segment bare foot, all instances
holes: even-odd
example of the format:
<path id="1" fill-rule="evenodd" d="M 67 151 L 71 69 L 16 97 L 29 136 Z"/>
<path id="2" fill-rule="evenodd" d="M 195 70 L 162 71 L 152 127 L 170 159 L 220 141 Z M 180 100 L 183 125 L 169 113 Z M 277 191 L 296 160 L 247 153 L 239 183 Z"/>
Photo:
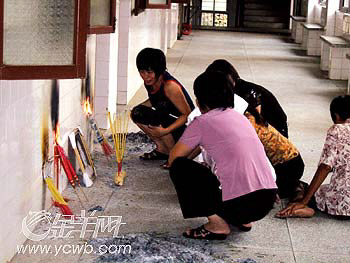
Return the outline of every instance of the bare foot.
<path id="1" fill-rule="evenodd" d="M 293 213 L 288 215 L 285 213 L 278 212 L 275 216 L 279 218 L 289 218 L 294 217 L 307 218 L 312 217 L 315 213 L 314 209 L 307 207 L 299 209 L 293 211 Z"/>
<path id="2" fill-rule="evenodd" d="M 298 217 L 307 218 L 312 217 L 315 213 L 314 209 L 307 207 L 306 207 L 302 209 L 295 210 L 292 216 L 294 217 Z"/>

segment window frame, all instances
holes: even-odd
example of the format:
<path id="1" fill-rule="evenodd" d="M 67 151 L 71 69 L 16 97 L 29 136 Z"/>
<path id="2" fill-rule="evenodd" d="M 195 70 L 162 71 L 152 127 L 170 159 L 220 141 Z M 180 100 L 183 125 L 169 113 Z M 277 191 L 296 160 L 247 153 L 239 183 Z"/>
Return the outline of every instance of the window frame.
<path id="1" fill-rule="evenodd" d="M 76 7 L 75 10 L 74 31 L 73 52 L 73 60 L 71 65 L 42 65 L 38 66 L 32 65 L 7 65 L 3 63 L 4 41 L 4 0 L 0 0 L 0 79 L 8 80 L 33 79 L 62 79 L 83 78 L 86 74 L 86 58 L 85 60 L 86 52 L 87 30 L 87 20 L 88 16 L 87 9 L 87 0 L 75 0 Z"/>
<path id="2" fill-rule="evenodd" d="M 146 6 L 145 4 L 146 9 L 170 9 L 171 7 L 171 2 L 173 1 L 169 0 L 166 0 L 167 3 L 165 4 L 150 4 L 149 1 L 151 0 L 145 0 L 146 2 Z"/>
<path id="3" fill-rule="evenodd" d="M 171 3 L 177 3 L 190 4 L 190 0 L 171 0 Z"/>
<path id="4" fill-rule="evenodd" d="M 116 0 L 110 0 L 110 23 L 109 25 L 99 26 L 90 26 L 90 14 L 91 16 L 90 9 L 90 5 L 91 1 L 89 0 L 88 5 L 88 34 L 104 34 L 113 33 L 115 32 L 116 24 Z"/>

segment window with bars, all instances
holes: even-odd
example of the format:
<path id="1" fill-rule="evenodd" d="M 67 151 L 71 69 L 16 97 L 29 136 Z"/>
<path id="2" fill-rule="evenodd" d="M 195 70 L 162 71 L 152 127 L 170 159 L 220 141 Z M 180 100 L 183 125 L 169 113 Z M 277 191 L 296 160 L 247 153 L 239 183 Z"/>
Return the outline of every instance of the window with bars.
<path id="1" fill-rule="evenodd" d="M 226 13 L 227 9 L 227 1 L 225 0 L 202 0 L 201 9 L 202 10 L 201 15 L 201 26 L 210 27 L 227 27 L 228 25 L 228 14 Z"/>

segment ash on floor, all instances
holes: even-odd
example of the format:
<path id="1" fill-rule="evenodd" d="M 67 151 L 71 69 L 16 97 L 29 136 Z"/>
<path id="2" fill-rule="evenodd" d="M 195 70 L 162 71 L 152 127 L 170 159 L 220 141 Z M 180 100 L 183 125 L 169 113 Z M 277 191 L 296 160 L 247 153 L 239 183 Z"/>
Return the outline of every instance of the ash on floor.
<path id="1" fill-rule="evenodd" d="M 151 151 L 155 148 L 155 144 L 153 142 L 147 135 L 140 131 L 141 132 L 133 133 L 129 133 L 127 134 L 126 143 L 125 155 L 136 153 L 150 152 Z M 111 135 L 110 135 L 106 137 L 108 138 L 108 141 L 112 144 L 113 144 L 113 140 Z"/>
<path id="2" fill-rule="evenodd" d="M 100 255 L 98 258 L 94 260 L 94 263 L 111 262 L 147 262 L 151 263 L 160 262 L 201 262 L 220 263 L 225 262 L 223 259 L 223 255 L 215 255 L 215 251 L 211 247 L 208 241 L 201 241 L 175 237 L 171 237 L 154 233 L 149 234 L 145 233 L 139 234 L 130 234 L 121 238 L 99 239 L 93 240 L 89 243 L 96 248 L 103 247 L 113 248 L 114 252 L 117 248 L 118 253 Z"/>
<path id="3" fill-rule="evenodd" d="M 112 253 L 101 254 L 92 259 L 94 263 L 113 262 L 147 262 L 151 263 L 160 262 L 203 262 L 218 263 L 225 262 L 248 263 L 257 263 L 253 260 L 248 258 L 232 259 L 227 251 L 219 249 L 220 245 L 219 241 L 209 242 L 210 241 L 188 239 L 168 233 L 140 233 L 136 234 L 131 231 L 123 237 L 125 238 L 104 238 L 94 239 L 89 242 L 97 251 L 102 246 L 102 251 L 109 247 Z M 146 195 L 151 190 L 152 182 L 158 181 L 163 182 L 160 186 L 163 192 L 167 189 L 164 185 L 166 180 L 161 175 L 163 171 L 159 165 L 163 161 L 143 161 L 138 158 L 141 153 L 150 151 L 155 147 L 151 140 L 142 132 L 128 134 L 127 139 L 125 156 L 123 164 L 123 168 L 127 173 L 125 184 L 122 188 L 115 185 L 112 177 L 116 171 L 115 155 L 109 160 L 98 150 L 94 152 L 93 156 L 98 175 L 98 179 L 102 184 L 107 186 L 115 191 L 140 191 Z M 123 200 L 123 202 L 133 204 L 132 200 Z M 155 170 L 159 171 L 156 174 L 157 178 L 154 178 Z M 143 187 L 136 187 L 141 184 Z M 129 251 L 128 245 L 130 245 L 130 254 Z M 113 138 L 108 137 L 110 141 Z M 153 180 L 145 180 L 147 178 Z M 160 189 L 156 188 L 158 192 Z"/>

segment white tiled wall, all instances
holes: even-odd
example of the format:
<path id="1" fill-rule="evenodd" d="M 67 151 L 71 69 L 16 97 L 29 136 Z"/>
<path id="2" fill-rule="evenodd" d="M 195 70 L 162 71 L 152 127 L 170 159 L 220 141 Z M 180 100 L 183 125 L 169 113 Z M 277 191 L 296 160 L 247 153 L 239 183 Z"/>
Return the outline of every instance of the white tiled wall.
<path id="1" fill-rule="evenodd" d="M 136 92 L 143 84 L 136 67 L 136 57 L 140 50 L 147 47 L 160 48 L 166 54 L 168 49 L 173 45 L 177 37 L 177 29 L 178 9 L 177 4 L 173 4 L 172 9 L 148 9 L 136 16 L 130 16 L 130 12 L 126 12 L 130 9 L 130 0 L 120 2 L 119 32 L 118 71 L 118 89 L 117 104 L 126 104 L 133 97 Z"/>
<path id="2" fill-rule="evenodd" d="M 307 55 L 314 56 L 320 56 L 321 54 L 321 44 L 320 35 L 324 34 L 323 33 L 323 31 L 319 30 L 308 30 L 304 28 L 303 33 L 304 31 L 303 46 L 303 47 L 307 49 Z"/>
<path id="3" fill-rule="evenodd" d="M 303 33 L 303 29 L 302 22 L 297 22 L 296 25 L 296 31 L 295 42 L 298 43 L 302 43 Z"/>
<path id="4" fill-rule="evenodd" d="M 321 70 L 327 71 L 329 70 L 330 52 L 330 45 L 323 41 L 321 41 L 321 61 L 320 66 Z"/>
<path id="5" fill-rule="evenodd" d="M 107 128 L 107 121 L 106 108 L 108 108 L 109 81 L 110 77 L 110 59 L 111 61 L 110 52 L 110 35 L 108 34 L 96 35 L 96 76 L 95 97 L 94 101 L 95 109 L 95 118 L 100 128 Z"/>
<path id="6" fill-rule="evenodd" d="M 317 22 L 317 17 L 320 17 L 321 8 L 319 4 L 318 3 L 319 0 L 308 0 L 307 3 L 307 22 L 310 23 L 317 23 L 321 22 L 318 20 Z"/>
<path id="7" fill-rule="evenodd" d="M 339 11 L 336 11 L 335 26 L 335 36 L 342 36 L 343 34 L 343 21 L 344 13 Z"/>
<path id="8" fill-rule="evenodd" d="M 337 79 L 346 80 L 348 79 L 349 69 L 349 60 L 346 58 L 346 54 L 350 52 L 350 48 L 335 48 L 331 47 L 330 50 L 330 57 L 332 58 L 330 62 L 329 69 L 329 78 L 332 79 Z"/>
<path id="9" fill-rule="evenodd" d="M 1 249 L 0 262 L 7 262 L 15 253 L 16 246 L 22 244 L 26 238 L 21 233 L 21 222 L 29 211 L 40 211 L 43 207 L 43 188 L 47 188 L 42 182 L 41 165 L 41 120 L 43 112 L 47 113 L 50 120 L 50 110 L 49 107 L 51 82 L 46 80 L 31 81 L 26 79 L 25 81 L 0 81 L 0 162 L 1 172 L 0 183 L 1 189 L 0 208 L 2 212 L 0 219 L 0 243 Z M 60 85 L 60 102 L 59 106 L 61 134 L 75 127 L 83 122 L 84 118 L 81 105 L 81 80 L 61 80 Z M 52 155 L 52 131 L 50 121 L 48 123 L 50 138 L 50 151 Z M 46 200 L 46 207 L 50 205 L 50 201 Z M 67 143 L 64 146 L 67 151 Z M 65 184 L 64 178 L 61 184 Z"/>

